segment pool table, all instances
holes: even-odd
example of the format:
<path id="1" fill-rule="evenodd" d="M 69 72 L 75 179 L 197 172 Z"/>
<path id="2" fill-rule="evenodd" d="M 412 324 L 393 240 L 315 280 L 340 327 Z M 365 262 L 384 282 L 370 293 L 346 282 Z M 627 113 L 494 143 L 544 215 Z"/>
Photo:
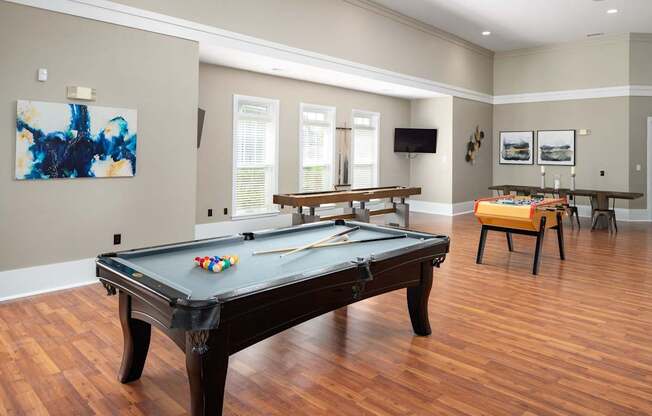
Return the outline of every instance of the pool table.
<path id="1" fill-rule="evenodd" d="M 119 296 L 119 315 L 125 340 L 119 379 L 123 384 L 138 379 L 142 373 L 148 351 L 152 324 L 160 328 L 185 352 L 187 373 L 190 387 L 192 415 L 221 415 L 229 355 L 277 333 L 317 316 L 355 302 L 401 288 L 407 288 L 407 305 L 414 332 L 423 336 L 431 334 L 427 306 L 433 278 L 433 266 L 439 266 L 449 250 L 449 237 L 404 230 L 351 221 L 337 220 L 243 234 L 99 255 L 96 261 L 97 275 L 109 294 Z M 350 241 L 399 237 L 366 243 L 354 243 L 306 250 L 283 257 L 278 254 L 255 254 L 260 251 L 300 246 L 346 230 L 358 228 L 349 234 Z M 219 273 L 204 270 L 193 263 L 194 257 L 238 255 L 239 263 Z"/>

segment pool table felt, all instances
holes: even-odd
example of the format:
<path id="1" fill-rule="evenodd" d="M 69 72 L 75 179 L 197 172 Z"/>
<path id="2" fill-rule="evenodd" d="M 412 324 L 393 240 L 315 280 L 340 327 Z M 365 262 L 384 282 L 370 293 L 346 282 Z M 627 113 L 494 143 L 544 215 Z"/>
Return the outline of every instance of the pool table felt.
<path id="1" fill-rule="evenodd" d="M 351 226 L 321 224 L 320 226 L 304 228 L 297 232 L 256 234 L 256 239 L 248 241 L 236 238 L 204 243 L 186 245 L 176 249 L 170 248 L 119 253 L 117 259 L 128 266 L 188 295 L 190 299 L 201 300 L 216 298 L 223 300 L 264 288 L 285 284 L 290 281 L 301 280 L 303 274 L 318 274 L 321 269 L 325 273 L 339 266 L 343 269 L 351 266 L 351 261 L 359 257 L 368 258 L 373 255 L 377 256 L 390 251 L 416 246 L 423 242 L 418 233 L 404 232 L 410 236 L 405 238 L 366 243 L 359 243 L 326 248 L 310 249 L 281 258 L 279 253 L 271 254 L 253 255 L 252 252 L 280 248 L 302 246 L 343 230 Z M 238 264 L 220 273 L 214 273 L 196 266 L 193 261 L 195 257 L 238 255 L 240 260 Z M 364 227 L 349 234 L 351 240 L 385 237 L 397 234 L 397 231 L 371 227 Z"/>

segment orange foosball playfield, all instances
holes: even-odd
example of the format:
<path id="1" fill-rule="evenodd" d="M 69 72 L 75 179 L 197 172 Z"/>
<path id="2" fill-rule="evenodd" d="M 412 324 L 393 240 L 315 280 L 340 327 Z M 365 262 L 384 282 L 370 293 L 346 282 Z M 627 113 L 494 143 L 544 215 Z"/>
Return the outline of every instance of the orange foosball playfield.
<path id="1" fill-rule="evenodd" d="M 476 262 L 481 265 L 488 231 L 497 231 L 506 233 L 509 252 L 513 251 L 513 245 L 512 234 L 528 235 L 537 237 L 534 257 L 533 274 L 538 274 L 540 262 L 542 245 L 546 229 L 555 229 L 557 233 L 560 257 L 563 261 L 565 259 L 563 235 L 563 225 L 562 221 L 565 214 L 564 205 L 567 201 L 562 198 L 537 198 L 508 195 L 498 197 L 475 200 L 474 212 L 482 227 Z"/>

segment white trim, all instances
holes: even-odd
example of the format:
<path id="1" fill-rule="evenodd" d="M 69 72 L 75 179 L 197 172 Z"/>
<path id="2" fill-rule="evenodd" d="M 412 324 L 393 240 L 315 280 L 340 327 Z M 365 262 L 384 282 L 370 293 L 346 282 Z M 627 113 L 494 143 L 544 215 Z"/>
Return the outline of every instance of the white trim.
<path id="1" fill-rule="evenodd" d="M 646 205 L 647 209 L 647 218 L 652 221 L 652 116 L 647 118 L 647 139 L 646 143 L 647 151 L 647 159 L 646 168 L 647 174 L 646 179 L 647 185 L 646 189 L 647 193 L 647 201 Z"/>
<path id="2" fill-rule="evenodd" d="M 200 43 L 200 61 L 201 59 L 201 46 L 218 47 L 292 62 L 343 73 L 424 90 L 435 93 L 454 96 L 492 104 L 492 95 L 423 78 L 399 73 L 359 63 L 285 45 L 233 32 L 187 20 L 128 6 L 105 0 L 6 0 L 11 2 L 85 18 L 196 41 Z"/>
<path id="3" fill-rule="evenodd" d="M 474 201 L 466 201 L 458 203 L 443 203 L 411 199 L 408 201 L 411 212 L 417 212 L 431 214 L 435 215 L 454 216 L 466 214 L 472 212 L 473 210 Z"/>
<path id="4" fill-rule="evenodd" d="M 631 85 L 630 87 L 629 85 L 630 92 L 630 96 L 652 97 L 652 86 L 642 85 Z"/>
<path id="5" fill-rule="evenodd" d="M 650 218 L 646 209 L 615 208 L 617 221 L 628 222 L 650 222 Z M 590 205 L 577 205 L 578 209 L 578 216 L 585 218 L 591 218 L 591 209 Z"/>
<path id="6" fill-rule="evenodd" d="M 474 202 L 472 199 L 471 201 L 467 201 L 456 203 L 453 204 L 452 208 L 453 216 L 461 215 L 465 214 L 472 213 L 474 208 Z"/>
<path id="7" fill-rule="evenodd" d="M 292 214 L 280 214 L 275 216 L 244 219 L 236 221 L 225 221 L 212 223 L 198 224 L 195 225 L 195 239 L 201 239 L 221 236 L 232 235 L 243 232 L 257 231 L 265 229 L 279 228 L 291 226 L 292 220 Z"/>
<path id="8" fill-rule="evenodd" d="M 626 97 L 632 95 L 632 88 L 636 88 L 636 93 L 648 93 L 652 95 L 652 87 L 648 88 L 640 88 L 627 86 L 569 90 L 515 94 L 494 96 L 493 103 L 497 105 L 506 104 L 558 101 L 589 99 L 619 97 Z"/>
<path id="9" fill-rule="evenodd" d="M 30 296 L 92 284 L 98 282 L 95 272 L 95 258 L 84 259 L 3 271 L 0 271 L 0 302 Z"/>

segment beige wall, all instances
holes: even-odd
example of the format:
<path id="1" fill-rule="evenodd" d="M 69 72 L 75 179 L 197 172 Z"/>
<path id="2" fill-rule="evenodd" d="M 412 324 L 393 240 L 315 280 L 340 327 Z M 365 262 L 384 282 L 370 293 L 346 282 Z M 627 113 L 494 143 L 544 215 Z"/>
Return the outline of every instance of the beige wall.
<path id="1" fill-rule="evenodd" d="M 492 158 L 493 136 L 493 106 L 488 104 L 454 97 L 453 102 L 452 178 L 452 203 L 471 201 L 491 194 L 488 188 L 492 183 L 493 162 Z M 485 137 L 479 150 L 476 155 L 475 163 L 469 163 L 464 159 L 467 152 L 467 145 L 471 136 L 475 131 L 477 125 L 485 133 Z"/>
<path id="2" fill-rule="evenodd" d="M 629 102 L 629 128 L 630 132 L 629 155 L 630 160 L 629 171 L 629 190 L 633 192 L 638 192 L 647 193 L 647 169 L 648 165 L 647 156 L 647 118 L 652 116 L 652 97 L 630 97 Z M 631 208 L 646 208 L 647 197 L 629 203 Z M 636 167 L 637 164 L 641 166 L 641 170 L 637 172 Z"/>
<path id="3" fill-rule="evenodd" d="M 379 177 L 380 185 L 407 185 L 409 181 L 409 161 L 393 152 L 394 128 L 399 127 L 408 127 L 410 119 L 410 103 L 406 100 L 250 72 L 202 63 L 199 70 L 199 97 L 200 107 L 206 109 L 206 114 L 201 147 L 198 156 L 197 183 L 197 223 L 204 223 L 228 220 L 231 215 L 223 216 L 223 208 L 232 209 L 232 140 L 233 94 L 239 94 L 276 99 L 280 100 L 280 156 L 279 193 L 295 192 L 299 191 L 299 107 L 301 102 L 336 107 L 337 125 L 351 125 L 351 113 L 353 109 L 380 112 L 380 146 Z M 206 211 L 211 207 L 214 211 L 214 216 L 209 218 Z"/>
<path id="4" fill-rule="evenodd" d="M 536 130 L 583 129 L 591 129 L 590 136 L 576 136 L 576 184 L 578 188 L 608 189 L 625 191 L 629 190 L 630 167 L 629 136 L 629 97 L 612 98 L 502 105 L 494 106 L 494 137 L 493 156 L 494 162 L 493 180 L 494 184 L 520 184 L 535 185 L 540 183 L 540 165 L 498 165 L 499 131 L 534 130 L 536 139 Z M 547 166 L 547 183 L 552 185 L 555 174 L 561 175 L 562 186 L 570 186 L 570 167 Z M 598 174 L 603 168 L 607 172 L 603 178 Z"/>
<path id="5" fill-rule="evenodd" d="M 620 86 L 629 85 L 629 35 L 614 35 L 571 43 L 497 53 L 494 59 L 494 95 L 512 94 Z"/>
<path id="6" fill-rule="evenodd" d="M 413 198 L 417 200 L 448 204 L 452 202 L 452 179 L 453 101 L 452 97 L 412 100 L 411 105 L 410 126 L 414 128 L 438 128 L 437 149 L 436 154 L 420 154 L 410 161 L 410 185 L 422 187 L 422 194 Z"/>
<path id="7" fill-rule="evenodd" d="M 645 34 L 636 33 L 631 34 L 630 49 L 630 85 L 652 85 L 652 34 Z"/>
<path id="8" fill-rule="evenodd" d="M 365 1 L 353 0 L 218 0 L 211 1 L 197 0 L 118 0 L 118 2 L 132 6 L 174 16 L 292 46 L 401 73 L 462 87 L 489 94 L 493 92 L 493 53 L 421 23 L 397 15 Z"/>
<path id="9" fill-rule="evenodd" d="M 196 43 L 7 3 L 0 2 L 0 112 L 0 130 L 3 134 L 0 149 L 0 270 L 93 257 L 99 253 L 117 249 L 112 244 L 113 233 L 123 233 L 123 244 L 118 248 L 128 248 L 193 238 L 195 196 L 197 73 L 198 49 Z M 64 88 L 70 84 L 97 88 L 97 105 L 138 109 L 138 170 L 135 178 L 14 181 L 16 99 L 67 102 Z M 42 84 L 36 80 L 36 72 L 41 66 L 49 70 L 50 80 Z"/>

